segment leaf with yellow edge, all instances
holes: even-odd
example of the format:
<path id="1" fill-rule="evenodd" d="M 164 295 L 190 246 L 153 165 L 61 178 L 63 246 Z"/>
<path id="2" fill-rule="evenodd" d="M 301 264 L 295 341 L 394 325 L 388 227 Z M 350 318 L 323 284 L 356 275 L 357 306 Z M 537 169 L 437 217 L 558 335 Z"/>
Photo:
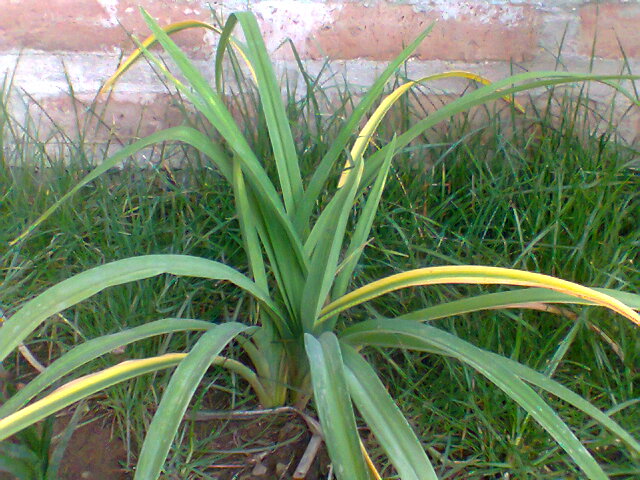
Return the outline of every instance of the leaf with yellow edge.
<path id="1" fill-rule="evenodd" d="M 462 298 L 447 302 L 434 305 L 402 315 L 396 318 L 405 320 L 428 321 L 484 310 L 509 309 L 535 309 L 563 315 L 572 318 L 573 314 L 562 307 L 555 307 L 551 304 L 568 304 L 593 305 L 593 302 L 581 299 L 543 288 L 525 288 Z M 610 289 L 594 288 L 594 290 L 610 295 L 635 310 L 640 310 L 640 295 Z"/>
<path id="2" fill-rule="evenodd" d="M 108 387 L 143 374 L 175 366 L 184 358 L 187 354 L 166 354 L 160 356 L 143 359 L 125 361 L 107 369 L 78 378 L 64 385 L 45 397 L 10 415 L 0 420 L 0 441 L 52 414 L 76 402 Z"/>
<path id="3" fill-rule="evenodd" d="M 562 293 L 606 307 L 624 316 L 640 326 L 640 315 L 622 302 L 603 292 L 571 282 L 547 275 L 497 267 L 477 266 L 466 266 L 439 266 L 412 270 L 387 277 L 364 286 L 339 298 L 322 309 L 319 317 L 314 326 L 318 325 L 335 315 L 347 309 L 392 291 L 414 286 L 423 286 L 441 284 L 497 284 L 544 288 Z"/>
<path id="4" fill-rule="evenodd" d="M 377 128 L 384 117 L 389 110 L 402 96 L 405 93 L 413 87 L 424 82 L 446 78 L 456 77 L 469 79 L 485 85 L 490 85 L 492 82 L 484 77 L 470 72 L 458 70 L 439 73 L 424 77 L 418 80 L 408 82 L 397 88 L 385 98 L 371 116 L 360 132 L 352 148 L 350 158 L 346 163 L 339 181 L 338 186 L 340 187 L 345 183 L 347 173 L 351 167 L 353 161 L 363 155 L 366 148 Z M 519 112 L 524 113 L 524 107 L 513 98 L 513 95 L 505 95 L 503 99 L 514 106 Z"/>
<path id="5" fill-rule="evenodd" d="M 434 80 L 453 77 L 466 78 L 484 85 L 491 85 L 492 83 L 490 80 L 477 74 L 471 72 L 459 70 L 454 70 L 433 75 L 425 78 L 422 81 Z M 516 100 L 512 94 L 502 96 L 505 101 L 513 105 L 513 107 L 521 113 L 525 114 L 525 107 Z"/>
<path id="6" fill-rule="evenodd" d="M 116 81 L 142 56 L 144 50 L 148 49 L 157 42 L 156 36 L 152 34 L 145 39 L 122 63 L 115 72 L 105 83 L 99 93 L 105 93 L 114 87 Z M 187 21 L 176 22 L 162 28 L 168 35 L 192 28 L 203 28 L 221 34 L 223 30 L 206 22 L 195 20 L 185 20 Z M 240 43 L 233 39 L 229 39 L 229 43 L 236 51 L 246 64 L 254 79 L 256 78 L 253 68 L 243 48 Z"/>

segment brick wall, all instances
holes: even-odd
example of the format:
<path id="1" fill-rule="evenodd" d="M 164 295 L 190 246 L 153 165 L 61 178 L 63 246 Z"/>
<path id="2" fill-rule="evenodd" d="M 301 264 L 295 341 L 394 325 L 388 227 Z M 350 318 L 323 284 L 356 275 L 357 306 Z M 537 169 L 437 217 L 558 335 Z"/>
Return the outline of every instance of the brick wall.
<path id="1" fill-rule="evenodd" d="M 634 73 L 640 74 L 640 0 L 592 1 L 576 0 L 220 0 L 0 0 L 0 71 L 15 72 L 14 84 L 24 92 L 26 107 L 14 101 L 16 113 L 38 101 L 54 120 L 65 126 L 76 113 L 68 95 L 70 81 L 79 102 L 90 102 L 103 82 L 114 70 L 122 53 L 128 53 L 133 46 L 124 30 L 142 37 L 148 32 L 136 7 L 140 4 L 163 24 L 190 18 L 210 20 L 210 7 L 222 14 L 249 6 L 258 17 L 281 73 L 296 69 L 288 48 L 278 47 L 285 38 L 291 37 L 312 74 L 320 69 L 325 55 L 331 59 L 334 71 L 344 74 L 351 83 L 365 87 L 372 82 L 378 71 L 420 31 L 436 20 L 438 24 L 408 65 L 410 76 L 417 77 L 449 69 L 471 70 L 493 79 L 501 78 L 513 71 L 556 69 L 557 54 L 562 43 L 561 68 L 574 71 L 620 72 L 623 49 Z M 179 115 L 167 107 L 163 86 L 146 67 L 140 65 L 131 71 L 120 83 L 104 117 L 107 127 L 125 137 L 145 134 L 177 121 Z M 207 74 L 211 73 L 211 56 L 217 40 L 212 33 L 189 31 L 175 37 Z M 625 116 L 621 126 L 628 140 L 639 141 L 640 115 L 637 111 Z M 590 93 L 595 102 L 607 103 L 611 92 L 607 87 L 594 86 Z M 445 94 L 460 87 L 453 83 L 438 85 Z M 593 52 L 596 60 L 590 67 Z M 139 123 L 141 113 L 145 119 Z"/>

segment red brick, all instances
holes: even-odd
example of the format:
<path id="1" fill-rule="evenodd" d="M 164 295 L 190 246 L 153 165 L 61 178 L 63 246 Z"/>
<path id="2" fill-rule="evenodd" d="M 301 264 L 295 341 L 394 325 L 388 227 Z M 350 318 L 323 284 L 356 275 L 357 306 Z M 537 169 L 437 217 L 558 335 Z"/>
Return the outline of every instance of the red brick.
<path id="1" fill-rule="evenodd" d="M 621 44 L 627 57 L 640 58 L 640 6 L 634 5 L 607 4 L 583 6 L 580 10 L 579 52 L 591 56 L 594 37 L 596 41 L 595 55 L 599 57 L 612 58 L 622 58 Z"/>
<path id="2" fill-rule="evenodd" d="M 119 0 L 111 12 L 105 7 L 108 3 L 95 0 L 23 0 L 16 2 L 9 0 L 0 0 L 0 49 L 20 49 L 24 48 L 48 51 L 94 52 L 123 48 L 130 51 L 133 45 L 126 32 L 132 32 L 142 39 L 148 35 L 149 30 L 142 18 L 137 6 L 141 5 L 163 25 L 173 22 L 193 18 L 209 20 L 209 13 L 207 9 L 195 8 L 198 4 L 184 0 L 145 0 L 141 1 Z M 201 28 L 176 34 L 175 39 L 181 46 L 196 50 L 205 47 L 203 40 L 204 32 Z"/>
<path id="3" fill-rule="evenodd" d="M 520 61 L 531 58 L 536 54 L 538 17 L 534 8 L 530 6 L 508 6 L 484 5 L 466 6 L 455 18 L 435 9 L 425 12 L 418 12 L 411 6 L 381 2 L 370 8 L 359 4 L 344 4 L 342 8 L 335 10 L 333 21 L 321 26 L 317 31 L 310 34 L 305 46 L 309 57 L 316 58 L 325 54 L 334 59 L 345 59 L 364 58 L 374 60 L 389 60 L 393 58 L 424 29 L 433 22 L 438 21 L 433 31 L 416 51 L 417 57 L 424 60 L 440 59 L 465 61 L 504 60 Z"/>

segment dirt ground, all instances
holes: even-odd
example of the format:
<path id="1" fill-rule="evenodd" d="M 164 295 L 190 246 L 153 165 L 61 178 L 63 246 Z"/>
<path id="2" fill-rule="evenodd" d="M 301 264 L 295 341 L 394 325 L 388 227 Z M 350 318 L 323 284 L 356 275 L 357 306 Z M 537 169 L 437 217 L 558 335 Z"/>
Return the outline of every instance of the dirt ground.
<path id="1" fill-rule="evenodd" d="M 275 419 L 227 420 L 214 420 L 195 423 L 196 435 L 208 436 L 211 431 L 221 432 L 206 446 L 211 455 L 211 463 L 202 469 L 210 476 L 219 480 L 279 479 L 286 480 L 291 478 L 309 442 L 311 435 L 305 422 L 295 415 L 284 415 Z M 123 466 L 126 459 L 126 450 L 122 441 L 113 437 L 111 428 L 102 421 L 95 421 L 76 430 L 66 451 L 60 470 L 60 480 L 126 480 L 133 477 Z M 306 476 L 307 480 L 327 479 L 328 458 L 323 446 Z M 186 480 L 174 474 L 169 474 L 164 480 Z M 191 479 L 199 478 L 190 474 Z"/>
<path id="2" fill-rule="evenodd" d="M 126 460 L 126 451 L 123 442 L 112 436 L 111 428 L 100 421 L 94 421 L 77 429 L 73 434 L 64 455 L 59 474 L 61 480 L 108 480 L 125 480 L 129 478 L 123 470 L 122 465 Z"/>

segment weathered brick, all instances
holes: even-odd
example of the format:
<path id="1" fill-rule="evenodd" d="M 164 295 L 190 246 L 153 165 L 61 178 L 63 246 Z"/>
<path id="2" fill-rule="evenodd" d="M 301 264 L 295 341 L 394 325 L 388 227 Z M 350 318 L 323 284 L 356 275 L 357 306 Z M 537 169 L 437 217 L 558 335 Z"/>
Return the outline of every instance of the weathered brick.
<path id="1" fill-rule="evenodd" d="M 640 5 L 622 4 L 605 4 L 595 5 L 581 6 L 580 13 L 579 52 L 585 55 L 591 55 L 594 39 L 596 39 L 595 55 L 599 57 L 612 58 L 622 58 L 621 46 L 627 56 L 634 58 L 640 57 Z"/>
<path id="2" fill-rule="evenodd" d="M 172 102 L 171 97 L 167 95 L 132 95 L 128 98 L 101 98 L 97 103 L 93 103 L 91 98 L 79 98 L 73 99 L 68 95 L 40 99 L 37 104 L 33 103 L 29 106 L 29 113 L 34 118 L 39 119 L 39 131 L 41 135 L 60 130 L 72 138 L 77 138 L 79 124 L 90 136 L 91 141 L 102 142 L 113 138 L 124 141 L 145 136 L 168 127 L 179 125 L 183 119 L 182 113 Z"/>
<path id="3" fill-rule="evenodd" d="M 632 145 L 640 145 L 640 109 L 635 109 L 630 116 L 627 122 L 629 126 L 628 127 L 629 132 L 628 139 Z"/>
<path id="4" fill-rule="evenodd" d="M 120 48 L 131 49 L 133 45 L 126 32 L 130 32 L 142 38 L 148 36 L 149 30 L 142 18 L 137 6 L 142 6 L 163 25 L 190 18 L 209 20 L 209 11 L 196 3 L 186 0 L 143 0 L 139 1 L 127 0 L 27 0 L 16 1 L 10 0 L 0 0 L 0 50 L 12 50 L 25 48 L 48 51 L 72 51 L 76 52 L 109 51 Z M 203 41 L 204 31 L 199 29 L 179 33 L 174 37 L 180 45 L 197 51 L 206 46 Z"/>
<path id="5" fill-rule="evenodd" d="M 475 4 L 464 6 L 465 2 L 455 0 L 458 9 L 434 6 L 421 11 L 414 10 L 414 6 L 381 2 L 369 7 L 356 3 L 343 4 L 331 12 L 331 20 L 326 22 L 310 34 L 304 45 L 298 45 L 309 57 L 318 58 L 325 54 L 334 59 L 347 59 L 364 58 L 374 60 L 390 60 L 420 32 L 433 22 L 438 21 L 433 31 L 416 51 L 417 58 L 425 60 L 441 59 L 467 61 L 494 60 L 507 60 L 521 61 L 533 57 L 537 50 L 537 36 L 538 16 L 534 6 Z"/>

